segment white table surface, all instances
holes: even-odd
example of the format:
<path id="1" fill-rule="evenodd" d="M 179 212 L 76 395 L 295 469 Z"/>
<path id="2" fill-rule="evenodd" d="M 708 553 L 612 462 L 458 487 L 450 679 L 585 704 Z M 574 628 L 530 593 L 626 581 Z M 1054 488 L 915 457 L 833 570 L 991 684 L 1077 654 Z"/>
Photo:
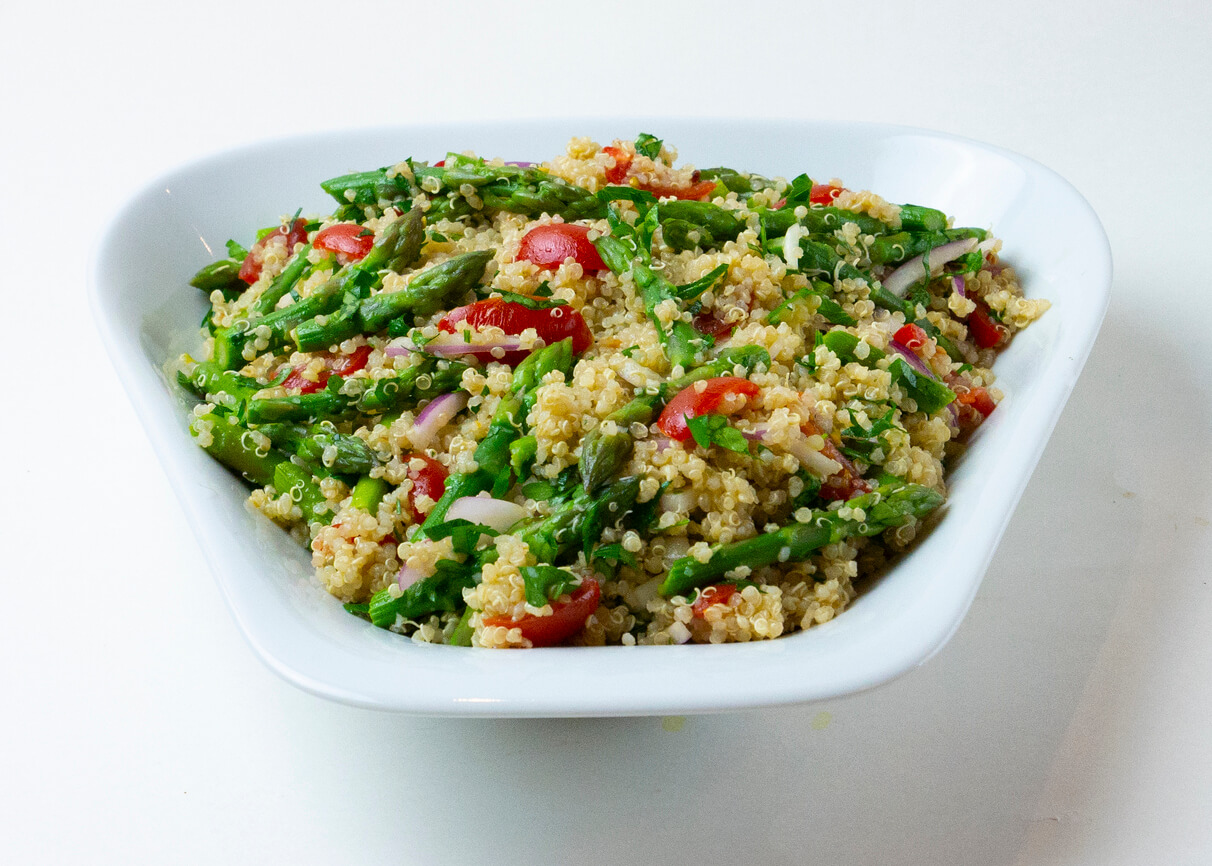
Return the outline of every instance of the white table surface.
<path id="1" fill-rule="evenodd" d="M 0 304 L 6 363 L 0 413 L 4 601 L 0 603 L 0 860 L 6 863 L 530 863 L 1177 864 L 1212 863 L 1212 592 L 1208 584 L 1212 544 L 1212 367 L 1208 347 L 1212 110 L 1212 27 L 1203 3 L 793 4 L 762 14 L 761 4 L 614 2 L 576 5 L 394 4 L 5 4 L 0 62 L 0 244 L 6 269 Z M 962 628 L 926 666 L 873 692 L 804 707 L 680 719 L 479 721 L 412 718 L 328 704 L 280 681 L 257 661 L 237 633 L 95 332 L 84 298 L 85 268 L 102 220 L 139 184 L 187 159 L 268 136 L 385 123 L 635 112 L 664 115 L 842 118 L 921 125 L 992 142 L 1037 158 L 1075 183 L 1104 220 L 1116 260 L 1113 300 L 1100 338 Z"/>

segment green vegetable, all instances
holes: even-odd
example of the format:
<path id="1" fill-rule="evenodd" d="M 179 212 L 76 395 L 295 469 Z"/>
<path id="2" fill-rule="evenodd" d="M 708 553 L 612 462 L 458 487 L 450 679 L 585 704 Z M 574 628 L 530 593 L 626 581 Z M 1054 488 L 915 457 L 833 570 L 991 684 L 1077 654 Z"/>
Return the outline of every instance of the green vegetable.
<path id="1" fill-rule="evenodd" d="M 655 160 L 660 156 L 663 141 L 647 133 L 640 133 L 634 143 L 636 152 L 640 154 Z"/>
<path id="2" fill-rule="evenodd" d="M 809 521 L 795 524 L 742 541 L 713 547 L 710 557 L 705 563 L 689 555 L 675 561 L 660 588 L 661 595 L 668 597 L 687 594 L 694 589 L 716 582 L 730 571 L 743 566 L 754 569 L 781 562 L 803 561 L 826 545 L 854 535 L 870 536 L 901 525 L 912 519 L 920 519 L 940 505 L 944 497 L 932 489 L 891 478 L 874 492 L 853 498 L 846 503 L 847 514 L 852 514 L 852 509 L 863 509 L 863 520 L 841 516 L 841 510 L 816 510 Z"/>
<path id="3" fill-rule="evenodd" d="M 740 454 L 749 455 L 749 444 L 744 435 L 730 425 L 726 416 L 715 414 L 706 414 L 687 419 L 687 426 L 696 444 L 705 449 L 709 448 L 714 444 Z"/>
<path id="4" fill-rule="evenodd" d="M 902 359 L 898 357 L 888 367 L 894 382 L 900 383 L 917 404 L 919 411 L 929 414 L 937 412 L 956 398 L 955 393 L 936 379 L 916 371 Z"/>
<path id="5" fill-rule="evenodd" d="M 541 607 L 576 588 L 580 582 L 579 578 L 567 570 L 548 565 L 520 566 L 519 571 L 524 582 L 524 590 L 527 603 L 536 608 Z"/>

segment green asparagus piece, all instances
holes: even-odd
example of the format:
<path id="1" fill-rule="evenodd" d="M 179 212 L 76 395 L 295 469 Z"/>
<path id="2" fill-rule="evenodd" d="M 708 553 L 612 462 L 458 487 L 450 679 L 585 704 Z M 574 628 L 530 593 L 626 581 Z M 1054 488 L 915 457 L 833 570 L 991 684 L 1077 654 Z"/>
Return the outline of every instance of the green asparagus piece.
<path id="1" fill-rule="evenodd" d="M 416 257 L 424 240 L 423 230 L 418 241 L 415 230 L 417 217 L 405 217 L 392 222 L 376 240 L 370 252 L 358 263 L 344 267 L 313 291 L 308 297 L 286 307 L 256 318 L 239 321 L 215 334 L 214 361 L 229 370 L 243 366 L 243 347 L 259 329 L 266 329 L 267 350 L 277 350 L 286 345 L 297 327 L 319 315 L 326 315 L 339 308 L 347 292 L 366 293 L 381 282 L 380 269 Z"/>
<path id="2" fill-rule="evenodd" d="M 688 369 L 693 365 L 696 355 L 706 347 L 706 341 L 689 323 L 677 318 L 667 326 L 663 325 L 657 314 L 657 307 L 667 300 L 677 302 L 676 289 L 671 283 L 645 263 L 633 258 L 626 245 L 615 237 L 603 236 L 593 242 L 608 268 L 619 276 L 631 272 L 636 287 L 645 305 L 647 314 L 657 331 L 658 337 L 671 365 Z"/>
<path id="3" fill-rule="evenodd" d="M 373 478 L 369 476 L 362 476 L 354 486 L 351 496 L 351 506 L 369 513 L 373 515 L 377 512 L 379 504 L 388 491 L 389 487 L 388 483 L 382 478 Z"/>
<path id="4" fill-rule="evenodd" d="M 873 492 L 853 498 L 844 505 L 850 515 L 853 509 L 862 509 L 864 516 L 862 520 L 842 516 L 838 510 L 814 510 L 810 521 L 795 524 L 739 542 L 714 546 L 706 563 L 688 555 L 675 561 L 660 588 L 662 596 L 687 595 L 690 591 L 718 581 L 730 571 L 742 566 L 753 570 L 776 563 L 805 560 L 822 547 L 854 535 L 871 536 L 929 514 L 943 501 L 942 495 L 929 488 L 893 479 Z"/>
<path id="5" fill-rule="evenodd" d="M 726 350 L 716 359 L 703 364 L 683 376 L 665 383 L 656 394 L 641 394 L 611 414 L 584 438 L 579 463 L 584 489 L 589 493 L 617 474 L 626 464 L 631 454 L 634 442 L 630 429 L 632 423 L 650 424 L 666 401 L 679 391 L 699 380 L 734 374 L 738 366 L 743 368 L 743 374 L 747 375 L 760 365 L 769 366 L 770 358 L 767 351 L 758 346 L 745 346 Z"/>
<path id="6" fill-rule="evenodd" d="M 586 542 L 595 542 L 600 539 L 602 530 L 622 519 L 634 505 L 639 493 L 641 477 L 629 476 L 615 481 L 593 495 L 578 488 L 569 499 L 547 517 L 525 526 L 515 527 L 512 531 L 524 541 L 540 562 L 555 563 L 563 556 L 586 546 Z"/>
<path id="7" fill-rule="evenodd" d="M 795 207 L 786 207 L 781 209 L 764 211 L 761 215 L 761 224 L 769 240 L 784 235 L 791 226 L 798 223 L 804 227 L 809 234 L 830 236 L 848 222 L 857 224 L 862 233 L 878 236 L 887 234 L 893 230 L 886 224 L 875 218 L 856 212 L 834 207 L 807 207 L 805 216 L 801 218 L 795 215 Z"/>
<path id="8" fill-rule="evenodd" d="M 312 248 L 311 244 L 306 244 L 275 279 L 271 283 L 261 296 L 257 298 L 252 307 L 254 313 L 259 316 L 263 316 L 273 312 L 277 304 L 287 293 L 291 291 L 311 266 L 308 256 Z"/>
<path id="9" fill-rule="evenodd" d="M 841 329 L 831 331 L 824 335 L 823 342 L 839 359 L 843 363 L 857 362 L 868 367 L 874 367 L 877 362 L 885 357 L 885 352 L 875 347 L 870 347 L 867 356 L 859 358 L 855 350 L 861 340 L 858 336 L 850 332 Z"/>
<path id="10" fill-rule="evenodd" d="M 273 484 L 276 467 L 288 459 L 282 453 L 258 444 L 257 439 L 245 426 L 233 422 L 234 416 L 208 413 L 190 420 L 190 433 L 197 438 L 209 436 L 209 443 L 203 446 L 208 453 L 255 485 L 262 486 Z"/>
<path id="11" fill-rule="evenodd" d="M 306 523 L 328 523 L 333 517 L 332 509 L 310 471 L 288 460 L 284 460 L 275 467 L 273 486 L 281 493 L 287 494 L 300 508 Z"/>
<path id="12" fill-rule="evenodd" d="M 952 241 L 970 238 L 983 240 L 988 233 L 980 229 L 972 228 L 962 228 L 943 231 L 915 233 L 904 231 L 876 238 L 870 248 L 870 257 L 874 264 L 894 264 L 906 261 Z"/>
<path id="13" fill-rule="evenodd" d="M 421 362 L 393 377 L 387 377 L 375 380 L 364 379 L 354 380 L 358 385 L 365 384 L 365 390 L 355 397 L 353 404 L 357 411 L 368 416 L 396 413 L 421 402 L 457 390 L 461 383 L 463 372 L 468 366 L 458 361 L 440 359 L 432 356 L 424 356 Z"/>
<path id="14" fill-rule="evenodd" d="M 479 578 L 479 572 L 473 561 L 465 564 L 447 560 L 438 561 L 434 574 L 409 586 L 402 595 L 395 597 L 386 589 L 375 594 L 369 604 L 368 614 L 374 624 L 382 628 L 388 628 L 395 624 L 399 616 L 409 620 L 415 620 L 437 613 L 457 610 L 464 605 L 462 591 L 475 585 Z"/>
<path id="15" fill-rule="evenodd" d="M 302 423 L 340 417 L 345 413 L 349 405 L 349 399 L 341 391 L 342 378 L 333 376 L 325 388 L 314 393 L 248 400 L 244 417 L 250 424 L 262 424 L 280 422 Z"/>
<path id="16" fill-rule="evenodd" d="M 531 354 L 526 362 L 516 369 L 511 387 L 512 392 L 500 401 L 484 437 L 478 444 L 473 456 L 478 468 L 475 472 L 454 474 L 448 478 L 444 492 L 414 537 L 423 538 L 428 530 L 445 521 L 450 506 L 456 499 L 490 490 L 494 496 L 502 496 L 508 491 L 511 481 L 512 445 L 523 433 L 525 418 L 524 406 L 547 372 L 559 370 L 567 374 L 572 362 L 570 338 L 542 348 Z"/>
<path id="17" fill-rule="evenodd" d="M 405 288 L 399 291 L 374 295 L 361 302 L 358 311 L 359 329 L 365 333 L 381 331 L 393 320 L 407 313 L 418 315 L 429 315 L 441 309 L 446 299 L 458 296 L 474 287 L 482 277 L 486 266 L 493 256 L 492 250 L 466 252 L 413 277 Z"/>
<path id="18" fill-rule="evenodd" d="M 367 300 L 374 283 L 381 282 L 377 274 L 373 281 L 364 278 L 349 281 L 344 285 L 339 306 L 331 315 L 324 314 L 322 321 L 319 316 L 300 322 L 292 333 L 300 351 L 309 352 L 335 345 L 360 333 L 374 332 L 380 328 L 367 328 L 361 317 L 361 305 Z M 425 240 L 424 218 L 420 210 L 413 210 L 393 222 L 373 249 L 358 265 L 363 275 L 385 270 L 400 272 L 411 266 L 418 258 Z"/>
<path id="19" fill-rule="evenodd" d="M 378 460 L 363 440 L 353 435 L 338 433 L 332 424 L 324 422 L 308 427 L 297 424 L 275 422 L 261 425 L 258 430 L 269 437 L 274 447 L 296 455 L 305 461 L 315 474 L 363 475 L 378 464 Z"/>
<path id="20" fill-rule="evenodd" d="M 906 204 L 900 206 L 901 230 L 910 231 L 920 231 L 933 232 L 944 231 L 947 226 L 947 217 L 942 211 L 918 205 Z"/>
<path id="21" fill-rule="evenodd" d="M 188 390 L 203 398 L 231 408 L 252 398 L 254 394 L 266 387 L 253 378 L 244 376 L 222 368 L 213 362 L 200 362 L 188 376 L 182 371 L 178 371 L 177 378 L 179 383 Z"/>
<path id="22" fill-rule="evenodd" d="M 203 291 L 208 295 L 218 289 L 224 293 L 224 297 L 229 300 L 241 293 L 248 287 L 238 276 L 242 263 L 230 258 L 224 258 L 211 263 L 201 268 L 189 282 L 190 285 Z"/>

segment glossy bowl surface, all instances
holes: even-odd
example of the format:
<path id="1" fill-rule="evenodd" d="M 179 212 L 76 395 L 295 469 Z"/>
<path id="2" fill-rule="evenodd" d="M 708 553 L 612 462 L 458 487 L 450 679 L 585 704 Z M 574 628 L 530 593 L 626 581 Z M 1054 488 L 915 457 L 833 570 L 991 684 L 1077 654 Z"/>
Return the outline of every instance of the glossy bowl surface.
<path id="1" fill-rule="evenodd" d="M 598 716 L 711 712 L 823 699 L 879 685 L 921 664 L 942 646 L 961 622 L 1093 343 L 1109 299 L 1112 260 L 1104 231 L 1088 203 L 1062 178 L 1034 161 L 999 148 L 945 134 L 899 127 L 849 123 L 628 119 L 382 128 L 291 138 L 233 150 L 185 166 L 147 185 L 118 212 L 98 246 L 91 274 L 91 299 L 99 330 L 207 557 L 231 613 L 256 653 L 283 678 L 317 695 L 359 706 L 424 714 L 495 716 Z M 995 367 L 1006 398 L 980 431 L 950 477 L 951 492 L 945 515 L 909 556 L 866 588 L 845 614 L 822 626 L 773 641 L 721 646 L 560 648 L 518 652 L 486 652 L 414 643 L 347 614 L 314 578 L 308 555 L 268 521 L 245 508 L 245 486 L 193 444 L 186 428 L 187 403 L 163 372 L 166 360 L 196 348 L 204 299 L 186 282 L 200 266 L 222 255 L 225 239 L 247 237 L 285 212 L 328 213 L 333 207 L 318 182 L 342 173 L 465 150 L 509 160 L 543 159 L 558 154 L 574 134 L 605 142 L 644 130 L 660 135 L 697 166 L 728 165 L 765 174 L 843 179 L 850 188 L 872 189 L 889 200 L 940 207 L 963 225 L 989 226 L 1004 242 L 1003 257 L 1018 270 L 1028 295 L 1050 298 L 1052 310 L 1014 340 Z"/>

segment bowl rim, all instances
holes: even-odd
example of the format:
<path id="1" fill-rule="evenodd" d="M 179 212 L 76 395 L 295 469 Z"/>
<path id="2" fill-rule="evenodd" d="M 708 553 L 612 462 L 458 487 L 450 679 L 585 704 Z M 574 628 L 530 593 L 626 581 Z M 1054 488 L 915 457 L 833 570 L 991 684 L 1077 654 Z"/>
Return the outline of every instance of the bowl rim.
<path id="1" fill-rule="evenodd" d="M 890 124 L 804 120 L 624 117 L 391 125 L 286 136 L 242 145 L 186 161 L 143 184 L 115 208 L 93 248 L 88 281 L 89 303 L 102 340 L 195 534 L 225 602 L 246 642 L 269 668 L 292 684 L 319 696 L 362 707 L 432 715 L 511 716 L 585 716 L 696 713 L 800 703 L 861 691 L 888 682 L 925 662 L 944 645 L 959 626 L 1093 344 L 1110 299 L 1111 255 L 1106 235 L 1092 207 L 1064 178 L 1031 158 L 997 146 L 943 132 Z M 1085 225 L 1087 269 L 1084 318 L 1066 323 L 1064 351 L 1053 351 L 1049 378 L 1015 407 L 1017 427 L 1029 427 L 1030 439 L 996 474 L 1003 485 L 997 496 L 982 496 L 993 519 L 981 525 L 972 545 L 978 555 L 924 628 L 888 630 L 843 670 L 815 665 L 805 674 L 804 637 L 837 629 L 854 608 L 833 622 L 779 640 L 717 646 L 552 648 L 526 653 L 478 653 L 473 663 L 448 657 L 462 648 L 423 645 L 374 629 L 395 642 L 384 653 L 397 656 L 394 668 L 379 653 L 356 666 L 347 646 L 307 646 L 307 634 L 285 609 L 272 609 L 272 595 L 247 588 L 267 581 L 245 581 L 250 566 L 239 546 L 220 544 L 215 508 L 224 508 L 222 481 L 209 474 L 211 497 L 198 486 L 199 459 L 210 462 L 188 437 L 163 387 L 156 385 L 152 361 L 131 337 L 139 324 L 121 317 L 121 264 L 114 259 L 122 226 L 182 179 L 233 163 L 252 161 L 285 147 L 325 149 L 353 140 L 374 141 L 440 134 L 458 147 L 460 133 L 502 134 L 502 130 L 529 130 L 536 135 L 583 128 L 639 129 L 651 124 L 684 147 L 700 133 L 721 127 L 793 131 L 876 140 L 908 135 L 950 143 L 1009 161 L 1067 198 L 1067 218 Z M 721 667 L 735 671 L 761 670 L 768 675 L 740 677 L 722 695 L 707 677 Z M 599 671 L 602 657 L 619 671 Z M 317 584 L 314 590 L 339 607 Z M 239 482 L 229 475 L 228 494 Z M 524 695 L 518 685 L 535 687 Z"/>

